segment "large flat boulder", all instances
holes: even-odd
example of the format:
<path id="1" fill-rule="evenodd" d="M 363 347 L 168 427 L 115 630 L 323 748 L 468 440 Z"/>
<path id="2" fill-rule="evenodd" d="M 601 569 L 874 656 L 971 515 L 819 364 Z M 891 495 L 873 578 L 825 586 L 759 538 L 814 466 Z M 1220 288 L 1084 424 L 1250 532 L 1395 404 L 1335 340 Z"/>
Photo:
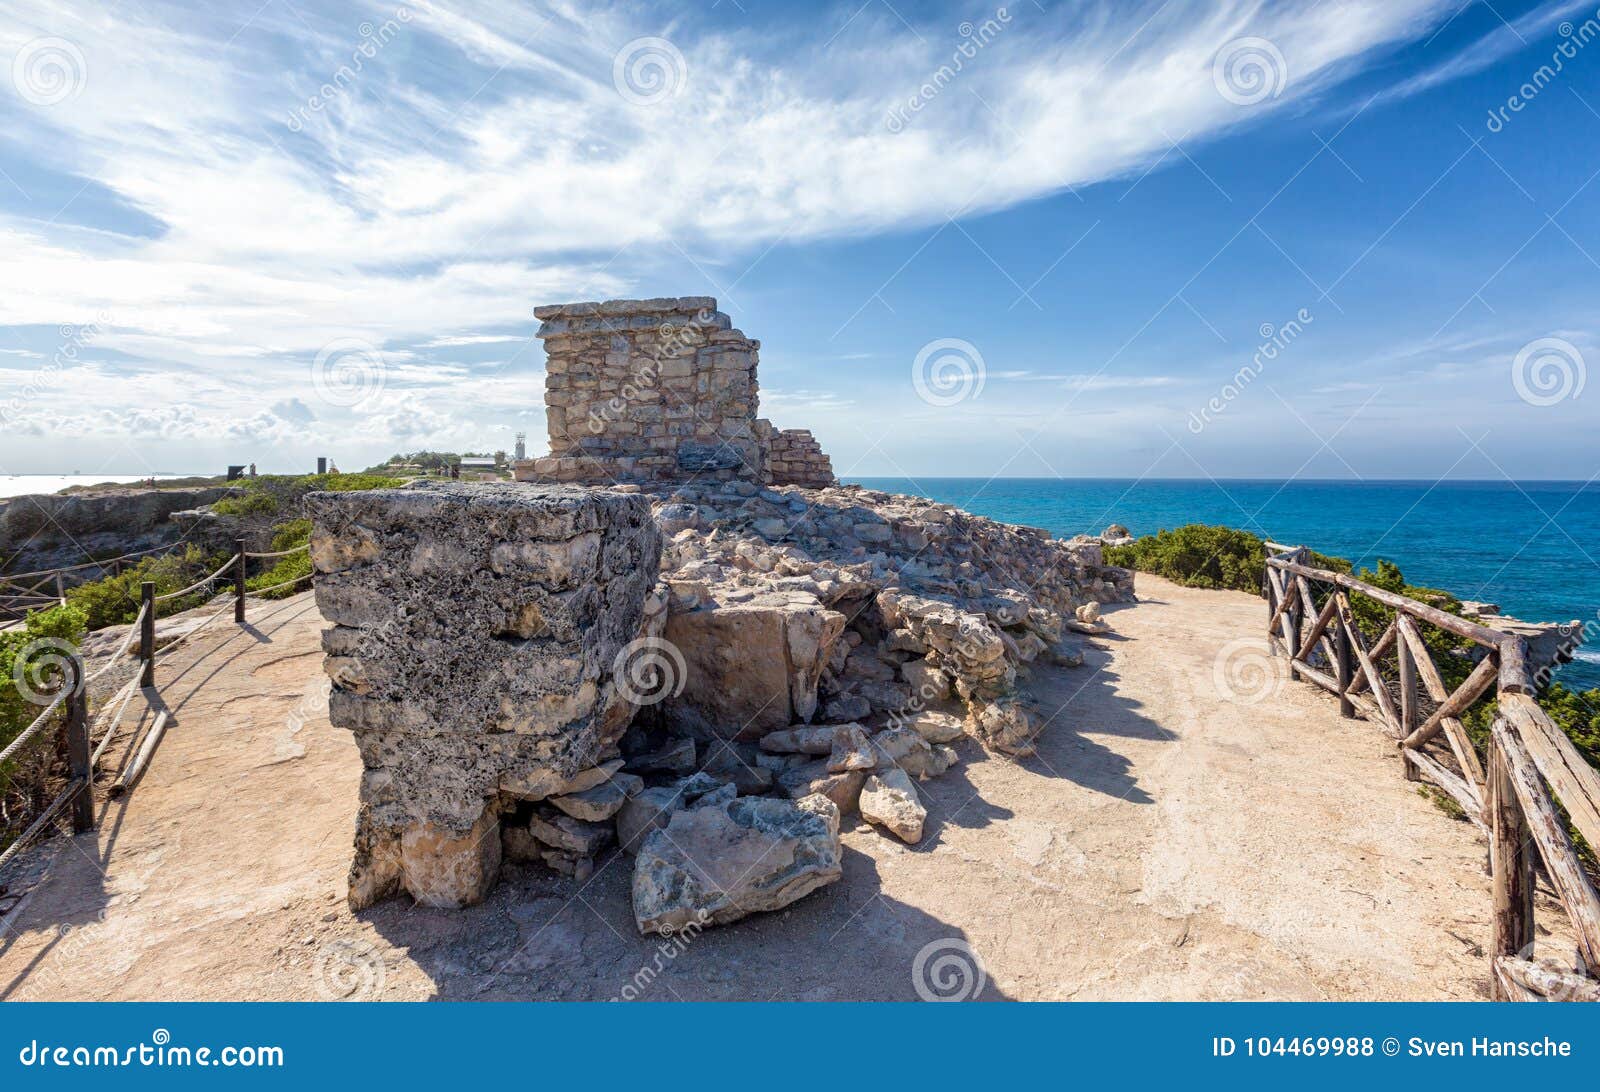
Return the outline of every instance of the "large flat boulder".
<path id="1" fill-rule="evenodd" d="M 814 596 L 801 592 L 771 592 L 733 603 L 712 603 L 668 617 L 664 638 L 683 656 L 686 677 L 681 691 L 663 705 L 669 720 L 690 731 L 723 739 L 758 740 L 768 732 L 809 721 L 817 710 L 817 682 L 846 620 L 842 614 L 824 607 Z"/>
<path id="2" fill-rule="evenodd" d="M 633 880 L 633 903 L 636 923 L 641 933 L 671 933 L 692 923 L 701 926 L 729 923 L 752 913 L 777 910 L 842 877 L 841 856 L 837 828 L 826 816 L 784 800 L 746 796 L 714 806 L 693 807 L 672 813 L 670 823 L 646 836 L 637 857 Z"/>

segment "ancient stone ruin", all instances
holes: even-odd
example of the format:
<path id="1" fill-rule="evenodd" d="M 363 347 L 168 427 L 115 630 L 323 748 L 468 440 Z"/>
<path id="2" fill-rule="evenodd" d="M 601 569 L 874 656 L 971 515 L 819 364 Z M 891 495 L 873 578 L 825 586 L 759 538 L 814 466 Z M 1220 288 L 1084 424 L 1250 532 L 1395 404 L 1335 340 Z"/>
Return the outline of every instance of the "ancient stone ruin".
<path id="1" fill-rule="evenodd" d="M 710 296 L 555 305 L 535 309 L 547 355 L 546 397 L 550 455 L 516 465 L 518 479 L 571 481 L 656 480 L 702 475 L 715 480 L 761 480 L 764 454 L 756 436 L 757 362 L 759 344 L 734 328 Z"/>
<path id="2" fill-rule="evenodd" d="M 768 482 L 774 485 L 792 485 L 810 488 L 824 488 L 836 483 L 830 458 L 823 451 L 808 429 L 792 429 L 775 432 L 769 443 Z"/>
<path id="3" fill-rule="evenodd" d="M 778 431 L 757 416 L 759 341 L 745 337 L 709 296 L 560 304 L 535 308 L 547 354 L 546 405 L 550 452 L 546 457 L 514 463 L 517 480 L 591 483 L 701 479 L 823 486 L 834 482 L 831 464 L 807 430 Z"/>
<path id="4" fill-rule="evenodd" d="M 640 931 L 671 931 L 779 908 L 840 877 L 840 828 L 857 818 L 908 844 L 927 837 L 929 813 L 917 784 L 985 751 L 1027 756 L 1046 721 L 1027 693 L 1031 673 L 1082 664 L 1073 634 L 1104 632 L 1098 605 L 1132 598 L 1131 573 L 1104 564 L 1098 539 L 1057 540 L 1042 531 L 996 523 L 932 501 L 835 484 L 827 458 L 805 430 L 779 432 L 756 416 L 756 342 L 735 331 L 709 298 L 692 298 L 540 307 L 549 359 L 551 456 L 517 464 L 519 484 L 442 485 L 312 497 L 317 601 L 333 627 L 325 636 L 332 722 L 355 732 L 365 765 L 349 900 L 358 907 L 402 890 L 431 905 L 458 906 L 483 897 L 504 860 L 574 876 L 632 857 L 634 918 Z"/>
<path id="5" fill-rule="evenodd" d="M 314 495 L 307 502 L 315 524 L 311 546 L 318 606 L 332 626 L 324 635 L 332 724 L 354 732 L 364 765 L 349 901 L 359 908 L 402 889 L 429 905 L 457 906 L 479 900 L 493 883 L 501 861 L 500 820 L 517 803 L 591 791 L 622 766 L 617 745 L 635 710 L 614 670 L 619 650 L 645 632 L 663 604 L 652 601 L 661 541 L 643 498 L 599 490 L 503 486 L 477 483 Z"/>

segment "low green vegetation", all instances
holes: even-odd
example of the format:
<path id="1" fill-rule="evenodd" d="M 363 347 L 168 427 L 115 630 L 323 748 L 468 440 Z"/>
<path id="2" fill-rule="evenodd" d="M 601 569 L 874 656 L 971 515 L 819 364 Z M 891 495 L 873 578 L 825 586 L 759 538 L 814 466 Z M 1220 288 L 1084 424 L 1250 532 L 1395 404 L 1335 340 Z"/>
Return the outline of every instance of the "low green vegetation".
<path id="1" fill-rule="evenodd" d="M 70 604 L 32 613 L 23 625 L 0 633 L 0 675 L 8 684 L 0 688 L 0 749 L 11 743 L 39 714 L 39 709 L 11 679 L 25 679 L 32 686 L 47 690 L 61 678 L 51 662 L 64 651 L 63 645 L 77 646 L 86 632 L 86 620 L 82 609 Z M 46 776 L 55 753 L 50 743 L 42 742 L 37 746 L 24 747 L 22 753 L 0 765 L 0 850 L 9 844 L 24 824 L 46 802 Z"/>
<path id="2" fill-rule="evenodd" d="M 247 579 L 247 589 L 269 599 L 285 598 L 306 589 L 301 581 L 312 573 L 309 552 L 299 552 L 276 560 L 272 567 Z M 270 547 L 270 553 L 294 549 L 308 544 L 311 530 L 311 521 L 306 518 L 297 518 L 277 525 Z M 286 587 L 279 587 L 291 581 Z"/>
<path id="3" fill-rule="evenodd" d="M 90 630 L 132 622 L 139 613 L 141 584 L 146 581 L 154 582 L 157 596 L 185 589 L 226 562 L 226 554 L 209 554 L 193 544 L 164 555 L 147 557 L 119 573 L 66 589 L 67 603 L 81 612 Z M 159 604 L 158 614 L 167 615 L 202 605 L 210 597 L 206 588 Z"/>
<path id="4" fill-rule="evenodd" d="M 161 478 L 156 480 L 154 489 L 184 489 L 215 485 L 226 484 L 226 479 L 220 475 L 211 476 L 198 475 L 174 478 Z M 133 482 L 102 482 L 69 486 L 60 490 L 58 494 L 67 495 L 122 491 L 135 488 L 150 488 L 149 483 Z"/>
<path id="5" fill-rule="evenodd" d="M 357 491 L 403 485 L 406 479 L 374 474 L 315 474 L 307 475 L 263 475 L 236 483 L 240 491 L 213 504 L 210 509 L 219 516 L 238 518 L 245 527 L 269 527 L 272 537 L 269 552 L 293 549 L 309 542 L 310 521 L 299 515 L 303 496 L 314 491 Z M 82 612 L 89 630 L 133 622 L 139 612 L 141 582 L 153 581 L 158 596 L 185 588 L 218 569 L 227 561 L 232 551 L 209 552 L 193 544 L 163 555 L 144 558 L 122 572 L 67 589 L 67 602 Z M 303 583 L 281 589 L 275 586 L 310 575 L 309 556 L 303 553 L 276 560 L 269 569 L 248 578 L 247 589 L 278 599 L 305 589 Z M 231 588 L 231 574 L 226 574 L 215 587 L 159 603 L 158 616 L 167 616 L 205 604 L 214 594 Z"/>
<path id="6" fill-rule="evenodd" d="M 504 452 L 447 452 L 428 450 L 420 450 L 409 454 L 395 453 L 386 463 L 367 468 L 366 474 L 418 473 L 434 473 L 458 464 L 464 458 L 504 458 Z M 404 471 L 397 471 L 401 467 L 409 468 Z"/>
<path id="7" fill-rule="evenodd" d="M 1105 555 L 1109 563 L 1159 575 L 1187 587 L 1238 590 L 1260 594 L 1265 570 L 1266 549 L 1264 540 L 1254 534 L 1222 526 L 1191 524 L 1137 539 L 1129 545 L 1106 548 Z M 1348 573 L 1352 567 L 1348 561 L 1313 553 L 1313 565 Z"/>

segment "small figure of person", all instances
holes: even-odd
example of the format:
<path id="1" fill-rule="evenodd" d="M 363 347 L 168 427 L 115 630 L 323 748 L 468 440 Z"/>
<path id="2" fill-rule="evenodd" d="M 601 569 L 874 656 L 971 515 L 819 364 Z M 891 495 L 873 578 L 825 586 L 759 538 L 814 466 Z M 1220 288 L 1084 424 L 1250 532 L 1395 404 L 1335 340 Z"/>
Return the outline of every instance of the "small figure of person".
<path id="1" fill-rule="evenodd" d="M 257 471 L 256 464 L 252 462 L 249 466 L 248 470 L 248 474 L 251 479 L 257 477 Z"/>

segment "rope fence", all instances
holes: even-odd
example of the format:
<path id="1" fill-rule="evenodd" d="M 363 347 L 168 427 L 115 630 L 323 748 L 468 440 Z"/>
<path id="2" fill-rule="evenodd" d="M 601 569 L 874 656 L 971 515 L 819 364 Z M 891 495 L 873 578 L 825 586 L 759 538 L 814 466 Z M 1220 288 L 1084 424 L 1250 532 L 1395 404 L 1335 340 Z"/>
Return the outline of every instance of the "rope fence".
<path id="1" fill-rule="evenodd" d="M 159 656 L 156 652 L 156 622 L 160 605 L 215 585 L 222 576 L 232 573 L 232 610 L 236 624 L 246 622 L 246 601 L 310 581 L 309 572 L 261 589 L 247 589 L 249 560 L 275 561 L 309 552 L 309 544 L 281 551 L 249 551 L 241 537 L 231 558 L 215 571 L 187 587 L 157 596 L 153 580 L 140 584 L 140 608 L 125 634 L 105 663 L 88 675 L 80 652 L 74 649 L 67 659 L 60 686 L 32 722 L 0 751 L 0 765 L 10 760 L 41 739 L 53 737 L 45 731 L 64 708 L 66 713 L 60 736 L 65 741 L 69 768 L 66 784 L 0 855 L 1 868 L 50 826 L 53 820 L 71 805 L 74 834 L 94 828 L 93 789 L 95 774 L 137 692 L 154 693 L 156 664 L 165 661 L 230 612 L 225 606 L 166 642 Z M 91 725 L 87 712 L 88 688 L 130 658 L 137 660 L 140 670 L 108 698 Z M 158 746 L 167 718 L 163 714 L 144 734 L 143 741 L 131 740 L 129 753 L 139 747 L 133 764 L 140 772 Z M 126 792 L 138 778 L 135 772 L 112 787 Z M 23 574 L 58 580 L 60 570 L 42 574 Z M 125 555 L 115 561 L 142 556 L 154 550 Z M 72 567 L 81 570 L 108 561 Z M 100 737 L 91 753 L 91 739 Z"/>
<path id="2" fill-rule="evenodd" d="M 219 577 L 239 563 L 239 556 L 235 555 L 214 572 L 187 587 L 171 592 L 156 596 L 155 601 L 160 602 L 169 600 L 190 594 L 204 587 L 210 586 Z"/>

